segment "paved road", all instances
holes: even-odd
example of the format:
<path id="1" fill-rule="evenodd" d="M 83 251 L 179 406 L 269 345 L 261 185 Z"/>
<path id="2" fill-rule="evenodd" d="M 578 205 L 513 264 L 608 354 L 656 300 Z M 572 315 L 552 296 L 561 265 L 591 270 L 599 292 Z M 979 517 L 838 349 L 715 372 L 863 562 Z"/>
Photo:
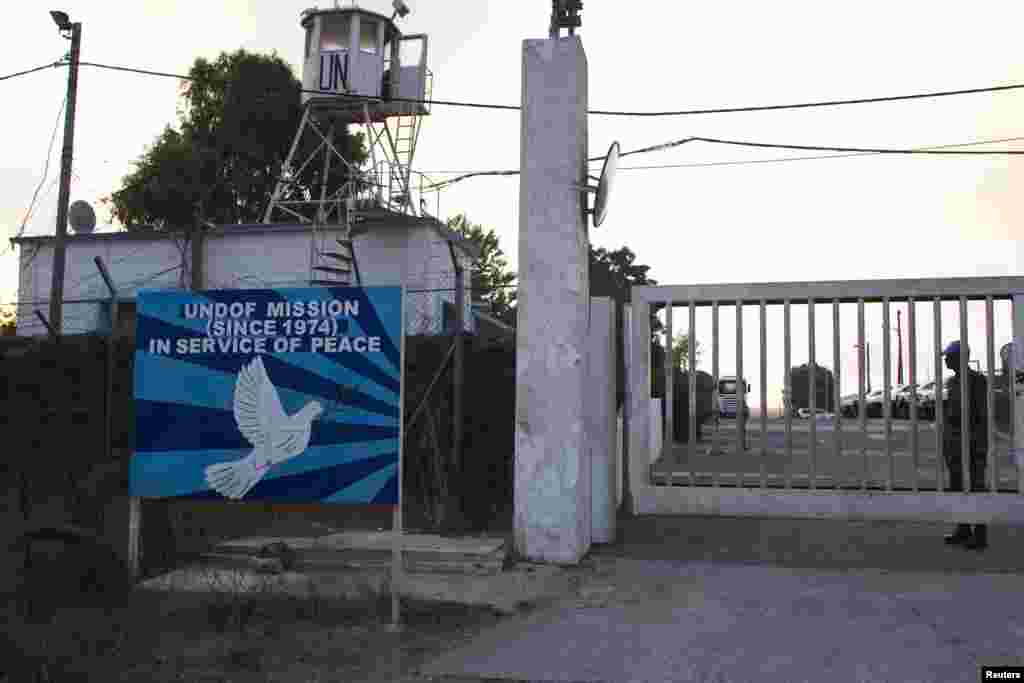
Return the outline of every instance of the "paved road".
<path id="1" fill-rule="evenodd" d="M 619 543 L 594 550 L 574 596 L 548 609 L 501 622 L 466 645 L 439 656 L 422 668 L 425 681 L 441 675 L 440 681 L 488 680 L 691 683 L 793 683 L 825 681 L 853 683 L 978 681 L 980 665 L 1024 665 L 1024 528 L 992 527 L 990 552 L 981 555 L 941 544 L 941 524 L 733 519 L 697 517 L 641 517 L 621 523 Z"/>
<path id="2" fill-rule="evenodd" d="M 760 419 L 748 422 L 747 434 L 749 450 L 740 456 L 737 450 L 739 439 L 735 421 L 722 420 L 716 446 L 713 430 L 705 429 L 703 440 L 695 444 L 696 456 L 691 458 L 688 444 L 676 444 L 668 457 L 660 457 L 652 467 L 656 481 L 663 481 L 670 472 L 679 483 L 687 481 L 691 472 L 696 472 L 698 484 L 711 484 L 717 473 L 722 483 L 734 482 L 740 474 L 745 484 L 758 485 L 763 465 L 768 485 L 781 485 L 787 478 L 798 485 L 805 485 L 813 468 L 817 486 L 839 485 L 858 486 L 865 480 L 872 486 L 885 487 L 891 475 L 896 488 L 911 488 L 916 470 L 920 487 L 935 489 L 939 470 L 934 425 L 922 422 L 918 426 L 918 452 L 916 469 L 912 444 L 911 424 L 907 421 L 892 421 L 890 434 L 886 434 L 883 420 L 875 419 L 867 421 L 867 432 L 861 430 L 858 422 L 843 421 L 839 434 L 839 456 L 835 450 L 836 433 L 832 421 L 819 418 L 815 425 L 815 452 L 812 460 L 810 450 L 811 436 L 809 420 L 793 420 L 791 432 L 792 456 L 786 457 L 785 422 L 777 419 L 769 421 L 765 440 L 766 454 L 762 457 Z M 994 443 L 1000 490 L 1016 491 L 1018 479 L 1008 436 L 997 431 Z M 892 455 L 892 465 L 885 449 L 887 442 Z"/>

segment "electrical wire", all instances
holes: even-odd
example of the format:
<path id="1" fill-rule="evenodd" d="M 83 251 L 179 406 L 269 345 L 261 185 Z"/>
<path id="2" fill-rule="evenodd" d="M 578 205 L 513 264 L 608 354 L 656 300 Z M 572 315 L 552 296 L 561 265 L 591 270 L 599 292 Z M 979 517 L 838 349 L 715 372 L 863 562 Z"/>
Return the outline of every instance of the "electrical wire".
<path id="1" fill-rule="evenodd" d="M 1002 92 L 1024 88 L 1024 83 L 1007 85 L 944 91 L 936 91 L 903 95 L 860 98 L 784 104 L 668 111 L 641 112 L 637 111 L 588 110 L 587 114 L 610 116 L 646 117 L 657 117 L 748 112 L 794 109 L 903 101 L 918 99 L 974 94 Z M 521 106 L 459 101 L 393 97 L 387 98 L 373 96 L 346 94 L 351 99 L 380 102 L 387 101 L 511 111 L 519 111 Z M 144 69 L 82 61 L 78 64 L 99 68 L 156 76 L 176 78 L 182 80 L 197 80 L 193 77 Z M 336 92 L 300 88 L 300 93 L 335 96 Z"/>
<path id="2" fill-rule="evenodd" d="M 67 104 L 67 97 L 65 96 L 60 107 L 50 139 L 42 176 L 34 192 L 20 227 L 15 238 L 22 236 L 35 207 L 39 192 L 46 180 L 52 156 L 53 147 L 59 127 L 61 117 Z M 0 256 L 5 255 L 9 251 L 13 249 L 13 242 L 4 251 Z"/>
<path id="3" fill-rule="evenodd" d="M 699 137 L 690 137 L 621 153 L 620 158 L 635 154 L 664 150 L 697 141 L 719 144 L 788 149 L 847 152 L 843 154 L 780 158 L 774 159 L 699 163 L 693 164 L 657 165 L 638 167 L 622 167 L 618 170 L 630 170 L 668 168 L 677 168 L 766 163 L 885 154 L 977 155 L 1024 155 L 1024 150 L 985 150 L 951 151 L 950 148 L 1024 140 L 1024 137 L 1014 137 L 905 149 L 862 148 L 772 144 Z M 518 170 L 459 172 L 455 171 L 430 171 L 425 173 L 442 175 L 448 173 L 462 173 L 457 177 L 445 180 L 425 188 L 425 190 L 442 189 L 455 183 L 469 178 L 483 176 L 511 176 L 521 174 Z M 602 162 L 606 156 L 588 157 L 588 162 Z"/>
<path id="4" fill-rule="evenodd" d="M 62 61 L 57 61 L 52 63 L 46 64 L 30 69 L 23 71 L 10 74 L 4 76 L 0 76 L 0 81 L 3 81 L 26 75 L 46 69 L 62 66 L 66 66 L 68 62 Z"/>
<path id="5" fill-rule="evenodd" d="M 781 157 L 765 159 L 747 160 L 736 160 L 713 162 L 704 162 L 677 164 L 669 164 L 619 167 L 618 171 L 687 168 L 697 168 L 723 166 L 733 166 L 802 161 L 873 156 L 878 156 L 870 152 L 853 152 L 855 153 L 832 154 L 790 157 Z M 929 147 L 933 149 L 947 148 L 1024 140 L 1023 136 L 945 145 Z"/>
<path id="6" fill-rule="evenodd" d="M 811 151 L 826 151 L 883 154 L 914 154 L 937 155 L 994 155 L 1001 156 L 1024 155 L 1024 150 L 966 150 L 914 149 L 861 148 L 855 147 L 804 145 L 754 142 L 700 137 L 693 137 L 687 141 L 699 141 L 708 143 L 759 148 L 784 149 Z"/>

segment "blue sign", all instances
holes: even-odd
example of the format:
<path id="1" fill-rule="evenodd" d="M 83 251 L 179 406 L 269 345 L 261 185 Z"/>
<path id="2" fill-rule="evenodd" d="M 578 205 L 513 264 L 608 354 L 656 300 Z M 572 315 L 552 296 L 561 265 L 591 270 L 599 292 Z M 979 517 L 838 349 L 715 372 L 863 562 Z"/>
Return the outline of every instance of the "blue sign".
<path id="1" fill-rule="evenodd" d="M 130 495 L 142 497 L 397 505 L 399 484 L 402 291 L 400 287 L 180 291 L 142 291 L 138 294 L 134 381 L 135 447 L 130 469 Z"/>

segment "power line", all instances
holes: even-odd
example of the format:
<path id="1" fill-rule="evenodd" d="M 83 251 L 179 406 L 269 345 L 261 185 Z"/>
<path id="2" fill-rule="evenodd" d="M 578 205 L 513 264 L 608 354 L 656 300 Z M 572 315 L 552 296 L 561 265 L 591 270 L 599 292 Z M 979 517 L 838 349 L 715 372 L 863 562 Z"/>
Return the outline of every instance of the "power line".
<path id="1" fill-rule="evenodd" d="M 978 155 L 1024 155 L 1024 150 L 1008 150 L 952 151 L 946 148 L 970 146 L 1024 140 L 1024 136 L 906 149 L 859 148 L 774 144 L 696 137 L 689 137 L 682 139 L 621 153 L 620 158 L 634 154 L 665 150 L 691 142 L 699 141 L 708 143 L 786 149 L 847 152 L 842 154 L 779 158 L 773 159 L 657 165 L 634 167 L 623 167 L 618 170 L 661 169 L 766 163 L 885 154 Z M 521 174 L 518 170 L 465 172 L 455 171 L 428 171 L 433 174 L 462 173 L 457 177 L 445 180 L 424 189 L 440 189 L 465 179 L 481 176 L 509 176 Z M 604 156 L 588 158 L 588 162 L 604 161 Z"/>
<path id="2" fill-rule="evenodd" d="M 780 157 L 767 159 L 745 160 L 736 160 L 713 162 L 705 162 L 619 167 L 618 171 L 636 170 L 715 167 L 720 166 L 732 166 L 787 162 L 871 156 L 878 156 L 873 152 L 854 152 L 853 153 L 833 154 L 792 157 Z M 998 143 L 1024 140 L 1024 136 L 1004 138 L 943 145 L 930 146 L 923 149 L 938 149 Z"/>
<path id="3" fill-rule="evenodd" d="M 0 81 L 3 81 L 26 75 L 46 69 L 67 65 L 67 63 L 62 61 L 55 62 L 39 66 L 34 68 L 19 72 L 10 74 L 0 77 Z"/>
<path id="4" fill-rule="evenodd" d="M 961 95 L 1002 92 L 1024 88 L 1024 83 L 1007 85 L 944 91 L 936 91 L 903 95 L 783 104 L 668 111 L 640 112 L 636 111 L 588 110 L 588 114 L 609 116 L 654 117 L 733 113 L 794 109 L 890 102 Z M 522 108 L 517 105 L 509 105 L 460 101 L 393 97 L 387 98 L 373 96 L 346 94 L 352 99 L 382 102 L 386 101 L 512 111 L 518 111 Z M 146 75 L 176 78 L 182 80 L 197 80 L 193 77 L 144 69 L 81 61 L 81 65 Z M 301 93 L 337 96 L 335 92 L 300 88 Z"/>
<path id="5" fill-rule="evenodd" d="M 859 148 L 855 147 L 803 145 L 767 143 L 699 137 L 692 137 L 690 141 L 699 141 L 708 143 L 761 148 L 786 149 L 812 151 L 824 151 L 887 154 L 961 155 L 1024 155 L 1024 150 L 966 150 L 914 149 Z"/>
<path id="6" fill-rule="evenodd" d="M 16 237 L 21 237 L 25 230 L 28 221 L 33 213 L 39 193 L 47 178 L 53 147 L 59 127 L 61 116 L 67 103 L 67 97 L 65 96 L 61 104 L 50 139 L 42 176 L 33 194 L 28 208 L 18 231 Z M 1 255 L 6 255 L 7 252 L 13 249 L 13 242 L 4 251 Z"/>

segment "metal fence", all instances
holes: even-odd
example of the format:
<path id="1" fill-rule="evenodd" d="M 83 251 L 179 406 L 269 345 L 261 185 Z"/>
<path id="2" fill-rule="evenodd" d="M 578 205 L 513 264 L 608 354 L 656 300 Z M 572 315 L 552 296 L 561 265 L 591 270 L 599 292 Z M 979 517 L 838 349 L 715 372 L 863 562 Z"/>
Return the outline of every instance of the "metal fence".
<path id="1" fill-rule="evenodd" d="M 935 391 L 935 421 L 921 429 L 916 304 L 933 306 L 934 348 L 930 348 L 938 390 L 942 376 L 942 302 L 955 302 L 959 307 L 959 338 L 968 343 L 968 301 L 983 301 L 985 313 L 984 357 L 987 361 L 987 451 L 986 487 L 989 492 L 1024 493 L 1024 472 L 1019 454 L 1022 429 L 1015 424 L 1023 409 L 1016 404 L 1021 391 L 1014 354 L 1010 352 L 1008 377 L 999 376 L 999 383 L 1006 382 L 1010 464 L 997 460 L 994 302 L 1010 301 L 1013 339 L 1024 339 L 1024 277 L 935 279 L 634 287 L 630 341 L 630 438 L 631 482 L 639 509 L 726 511 L 726 497 L 690 496 L 690 504 L 675 505 L 651 487 L 717 488 L 723 484 L 725 470 L 737 469 L 732 482 L 735 489 L 792 492 L 797 488 L 810 492 L 825 488 L 834 492 L 947 493 L 950 488 L 942 463 L 943 391 Z M 644 404 L 650 398 L 651 364 L 651 310 L 663 309 L 666 339 L 672 339 L 679 307 L 687 314 L 690 339 L 696 332 L 696 312 L 699 307 L 711 307 L 711 371 L 716 391 L 720 375 L 719 310 L 723 305 L 736 307 L 735 336 L 738 405 L 746 404 L 743 359 L 743 306 L 755 306 L 759 311 L 759 385 L 761 413 L 752 426 L 741 409 L 736 410 L 735 430 L 714 428 L 709 446 L 689 437 L 684 445 L 673 442 L 673 382 L 665 382 L 663 438 L 660 444 L 651 443 Z M 865 397 L 865 304 L 881 303 L 883 328 L 890 328 L 890 304 L 908 302 L 907 331 L 909 350 L 909 454 L 914 472 L 906 484 L 897 483 L 893 426 L 890 334 L 883 337 L 882 449 L 871 448 Z M 794 472 L 794 417 L 791 404 L 783 410 L 782 424 L 772 421 L 781 438 L 781 447 L 771 445 L 768 411 L 767 307 L 782 305 L 783 356 L 785 396 L 792 396 L 792 306 L 807 305 L 810 420 L 807 424 L 806 465 L 801 472 Z M 858 412 L 853 424 L 837 409 L 825 423 L 833 433 L 831 450 L 819 448 L 816 379 L 820 349 L 816 348 L 815 305 L 831 305 L 832 321 L 831 363 L 834 369 L 841 367 L 840 304 L 857 305 Z M 971 435 L 969 382 L 961 382 L 960 465 L 965 486 L 969 490 Z M 932 434 L 937 454 L 934 488 L 921 482 L 923 435 Z M 827 467 L 841 463 L 846 473 L 856 475 L 845 441 L 859 437 L 859 482 L 830 475 Z M 696 382 L 688 383 L 688 435 L 696 434 Z M 884 482 L 872 482 L 869 451 L 884 452 Z M 830 508 L 846 516 L 860 516 L 868 507 L 852 508 L 847 501 L 833 500 Z M 689 344 L 688 368 L 696 367 L 696 343 Z M 672 376 L 673 353 L 665 353 L 665 377 Z M 841 396 L 841 378 L 837 370 L 833 397 Z M 765 510 L 765 495 L 755 505 L 736 508 Z M 968 356 L 962 355 L 960 373 L 967 376 Z M 999 488 L 1006 483 L 1007 468 L 1013 470 L 1010 487 Z M 756 468 L 754 480 L 742 473 Z M 819 517 L 827 507 L 808 512 Z M 946 518 L 953 508 L 946 508 L 938 516 Z"/>

